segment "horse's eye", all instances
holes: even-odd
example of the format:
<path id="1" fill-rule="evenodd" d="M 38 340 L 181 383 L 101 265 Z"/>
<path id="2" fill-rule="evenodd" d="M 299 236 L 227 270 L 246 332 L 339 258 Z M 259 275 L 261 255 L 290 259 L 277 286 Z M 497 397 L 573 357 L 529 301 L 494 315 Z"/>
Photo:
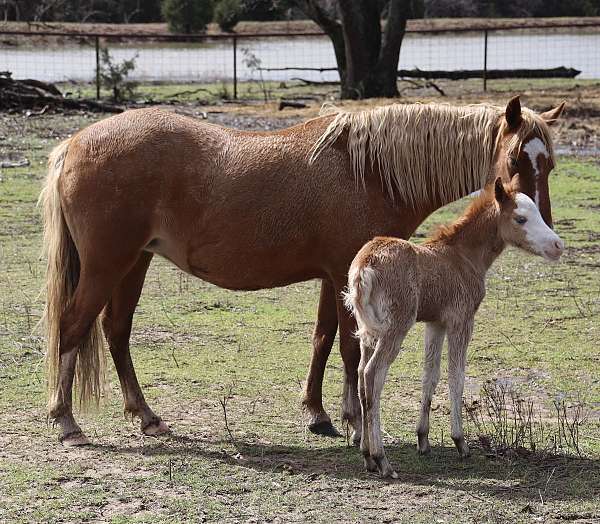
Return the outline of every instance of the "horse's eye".
<path id="1" fill-rule="evenodd" d="M 518 167 L 518 163 L 516 158 L 512 157 L 509 158 L 509 163 L 511 168 L 515 169 Z"/>
<path id="2" fill-rule="evenodd" d="M 515 222 L 521 225 L 527 222 L 527 218 L 523 216 L 518 216 L 516 217 L 515 218 Z"/>

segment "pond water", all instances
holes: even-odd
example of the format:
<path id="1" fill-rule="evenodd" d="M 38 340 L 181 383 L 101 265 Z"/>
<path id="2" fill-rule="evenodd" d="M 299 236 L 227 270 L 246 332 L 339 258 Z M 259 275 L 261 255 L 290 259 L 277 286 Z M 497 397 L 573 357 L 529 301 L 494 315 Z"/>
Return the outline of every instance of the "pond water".
<path id="1" fill-rule="evenodd" d="M 157 43 L 148 45 L 110 44 L 109 49 L 116 62 L 137 56 L 135 71 L 129 76 L 140 81 L 199 82 L 231 80 L 233 75 L 233 47 L 231 41 L 214 41 L 200 44 L 187 43 L 183 44 Z M 588 33 L 581 31 L 567 34 L 520 34 L 510 32 L 490 34 L 488 42 L 488 69 L 527 68 L 574 67 L 582 72 L 578 78 L 600 78 L 600 33 Z M 251 62 L 256 58 L 263 68 L 305 67 L 314 68 L 335 68 L 335 60 L 331 44 L 327 37 L 242 38 L 238 37 L 237 68 L 239 80 L 257 80 L 261 74 Z M 78 46 L 0 47 L 0 70 L 12 71 L 15 78 L 33 78 L 52 82 L 69 80 L 90 81 L 95 79 L 95 48 L 88 44 Z M 442 69 L 447 70 L 482 68 L 484 49 L 483 33 L 440 34 L 407 35 L 402 46 L 400 68 Z M 310 71 L 284 70 L 261 72 L 265 80 L 285 81 L 297 77 L 313 80 L 338 80 L 337 71 Z"/>

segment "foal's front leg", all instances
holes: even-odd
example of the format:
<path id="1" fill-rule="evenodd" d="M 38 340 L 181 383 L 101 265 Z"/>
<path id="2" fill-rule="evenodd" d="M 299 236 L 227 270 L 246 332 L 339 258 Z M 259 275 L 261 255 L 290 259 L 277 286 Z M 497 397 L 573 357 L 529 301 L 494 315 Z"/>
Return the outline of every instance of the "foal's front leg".
<path id="1" fill-rule="evenodd" d="M 470 451 L 465 441 L 464 437 L 462 421 L 462 400 L 463 394 L 466 362 L 467 348 L 471 338 L 473 326 L 473 319 L 471 318 L 466 322 L 448 329 L 448 348 L 449 360 L 448 367 L 449 379 L 448 377 L 451 408 L 451 437 L 454 442 L 459 454 L 464 458 L 470 456 Z"/>
<path id="2" fill-rule="evenodd" d="M 428 436 L 430 427 L 429 420 L 432 397 L 434 393 L 440 378 L 440 363 L 444 339 L 446 332 L 445 326 L 439 323 L 433 322 L 426 323 L 425 336 L 424 368 L 422 382 L 422 394 L 420 418 L 417 428 L 418 443 L 417 448 L 420 454 L 428 454 L 431 450 Z"/>

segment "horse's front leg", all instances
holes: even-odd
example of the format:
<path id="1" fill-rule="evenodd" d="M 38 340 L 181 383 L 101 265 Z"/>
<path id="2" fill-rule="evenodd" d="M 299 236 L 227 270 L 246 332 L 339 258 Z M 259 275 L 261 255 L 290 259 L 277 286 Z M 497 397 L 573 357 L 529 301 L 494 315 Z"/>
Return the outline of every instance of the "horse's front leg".
<path id="1" fill-rule="evenodd" d="M 448 329 L 448 352 L 449 356 L 448 367 L 448 378 L 451 409 L 451 437 L 460 455 L 464 458 L 470 456 L 470 451 L 468 446 L 465 441 L 464 436 L 462 420 L 462 400 L 464 385 L 466 363 L 467 347 L 470 341 L 473 327 L 473 320 L 472 318 L 462 324 Z"/>
<path id="2" fill-rule="evenodd" d="M 308 374 L 305 385 L 303 404 L 309 415 L 309 430 L 314 433 L 329 436 L 339 436 L 339 433 L 332 424 L 329 416 L 323 408 L 322 399 L 322 385 L 326 364 L 335 339 L 338 323 L 335 290 L 331 283 L 327 280 L 322 280 L 318 314 L 313 334 L 313 351 Z"/>

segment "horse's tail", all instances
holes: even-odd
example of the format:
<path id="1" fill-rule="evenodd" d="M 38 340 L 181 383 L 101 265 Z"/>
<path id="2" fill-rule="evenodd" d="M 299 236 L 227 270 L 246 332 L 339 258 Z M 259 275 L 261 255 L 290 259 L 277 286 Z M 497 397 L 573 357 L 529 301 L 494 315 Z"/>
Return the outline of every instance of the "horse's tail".
<path id="1" fill-rule="evenodd" d="M 362 342 L 372 346 L 381 335 L 385 328 L 385 323 L 381 318 L 385 318 L 384 309 L 384 305 L 381 299 L 381 292 L 376 290 L 377 284 L 377 272 L 372 268 L 367 266 L 353 265 L 350 267 L 348 282 L 348 291 L 344 293 L 344 302 L 346 306 L 353 314 L 357 321 L 358 328 L 356 334 Z"/>
<path id="2" fill-rule="evenodd" d="M 46 283 L 46 304 L 41 322 L 45 327 L 47 347 L 46 360 L 49 407 L 51 408 L 58 392 L 59 384 L 60 325 L 62 315 L 68 306 L 79 281 L 80 267 L 80 259 L 64 216 L 60 198 L 58 183 L 71 140 L 65 140 L 50 153 L 48 174 L 38 202 L 43 208 L 44 238 L 44 252 L 47 258 Z M 97 318 L 88 333 L 80 343 L 76 365 L 75 382 L 81 406 L 86 406 L 92 401 L 98 403 L 104 387 L 105 353 L 100 323 Z"/>

